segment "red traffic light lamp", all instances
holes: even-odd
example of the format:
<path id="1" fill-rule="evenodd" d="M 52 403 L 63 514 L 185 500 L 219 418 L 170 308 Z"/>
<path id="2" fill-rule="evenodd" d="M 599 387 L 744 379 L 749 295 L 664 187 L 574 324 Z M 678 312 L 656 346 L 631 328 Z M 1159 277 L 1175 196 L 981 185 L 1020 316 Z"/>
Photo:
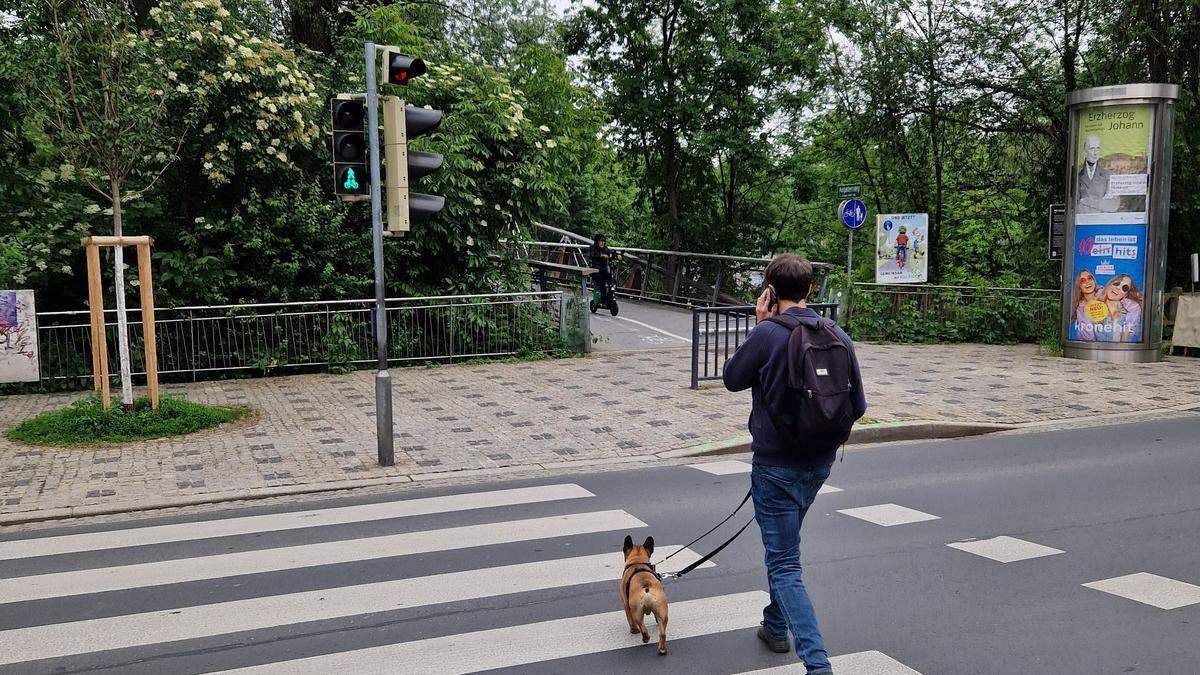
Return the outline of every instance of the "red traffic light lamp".
<path id="1" fill-rule="evenodd" d="M 427 70 L 424 61 L 395 51 L 389 50 L 385 54 L 385 62 L 387 66 L 387 83 L 395 85 L 406 85 L 413 79 L 425 74 Z"/>

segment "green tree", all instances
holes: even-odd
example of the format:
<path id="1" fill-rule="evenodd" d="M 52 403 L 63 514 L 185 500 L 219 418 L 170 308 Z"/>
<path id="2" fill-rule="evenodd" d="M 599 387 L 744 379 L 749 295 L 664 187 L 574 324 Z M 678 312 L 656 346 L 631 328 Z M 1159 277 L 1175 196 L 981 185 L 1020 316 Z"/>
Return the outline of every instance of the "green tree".
<path id="1" fill-rule="evenodd" d="M 24 18 L 48 23 L 50 48 L 30 52 L 47 75 L 36 82 L 47 113 L 45 119 L 54 136 L 53 147 L 61 152 L 64 160 L 77 171 L 84 184 L 109 201 L 114 236 L 122 236 L 122 202 L 124 190 L 136 195 L 150 188 L 174 156 L 174 150 L 162 128 L 169 123 L 169 99 L 178 88 L 155 63 L 162 41 L 137 30 L 124 4 L 98 0 L 48 0 L 44 15 Z M 119 359 L 123 407 L 133 406 L 125 300 L 123 249 L 117 245 L 114 256 Z"/>

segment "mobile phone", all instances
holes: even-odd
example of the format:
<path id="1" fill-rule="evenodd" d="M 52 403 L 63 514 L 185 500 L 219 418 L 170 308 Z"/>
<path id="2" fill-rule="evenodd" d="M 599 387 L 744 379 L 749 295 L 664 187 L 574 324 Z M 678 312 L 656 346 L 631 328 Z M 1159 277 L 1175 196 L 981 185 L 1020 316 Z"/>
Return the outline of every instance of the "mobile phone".
<path id="1" fill-rule="evenodd" d="M 777 307 L 778 301 L 774 288 L 768 288 L 769 294 L 768 310 L 772 311 Z"/>

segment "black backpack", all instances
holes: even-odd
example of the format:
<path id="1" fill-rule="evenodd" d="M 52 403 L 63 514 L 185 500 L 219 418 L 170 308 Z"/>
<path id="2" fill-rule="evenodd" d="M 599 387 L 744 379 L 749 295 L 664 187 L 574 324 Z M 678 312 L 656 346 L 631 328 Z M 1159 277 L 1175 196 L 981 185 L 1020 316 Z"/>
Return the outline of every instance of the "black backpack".
<path id="1" fill-rule="evenodd" d="M 791 330 L 787 350 L 788 374 L 785 390 L 770 397 L 768 409 L 772 421 L 778 431 L 792 436 L 799 446 L 819 452 L 835 449 L 848 439 L 853 424 L 862 415 L 856 408 L 856 393 L 854 389 L 854 357 L 834 328 L 834 322 L 825 318 L 803 318 L 784 313 L 767 319 Z"/>

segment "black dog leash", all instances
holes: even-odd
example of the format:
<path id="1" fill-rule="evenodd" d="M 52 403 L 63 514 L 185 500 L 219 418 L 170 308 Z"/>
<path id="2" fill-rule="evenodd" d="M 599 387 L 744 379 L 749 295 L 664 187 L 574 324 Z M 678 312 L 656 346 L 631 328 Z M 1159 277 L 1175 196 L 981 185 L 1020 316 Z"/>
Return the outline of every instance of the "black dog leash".
<path id="1" fill-rule="evenodd" d="M 676 579 L 685 575 L 719 553 L 745 531 L 754 520 L 754 516 L 731 537 L 715 549 L 677 573 L 661 573 L 662 580 Z M 734 510 L 715 526 L 664 559 L 654 566 L 660 565 L 713 532 L 733 517 L 745 504 L 752 497 L 749 489 L 744 498 Z"/>

